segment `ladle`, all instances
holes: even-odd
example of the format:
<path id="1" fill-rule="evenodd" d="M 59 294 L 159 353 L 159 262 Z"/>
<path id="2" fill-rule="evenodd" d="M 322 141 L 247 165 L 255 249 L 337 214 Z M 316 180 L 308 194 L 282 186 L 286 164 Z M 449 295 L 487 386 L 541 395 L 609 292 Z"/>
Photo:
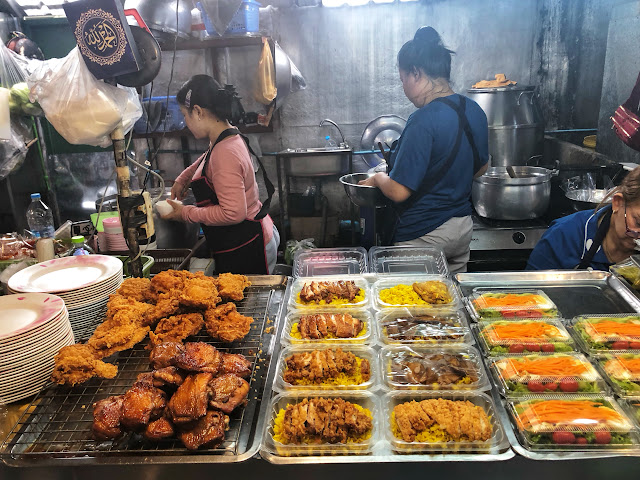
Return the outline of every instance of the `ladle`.
<path id="1" fill-rule="evenodd" d="M 511 179 L 512 178 L 518 178 L 518 176 L 515 171 L 513 167 L 514 166 L 506 166 L 506 169 Z"/>

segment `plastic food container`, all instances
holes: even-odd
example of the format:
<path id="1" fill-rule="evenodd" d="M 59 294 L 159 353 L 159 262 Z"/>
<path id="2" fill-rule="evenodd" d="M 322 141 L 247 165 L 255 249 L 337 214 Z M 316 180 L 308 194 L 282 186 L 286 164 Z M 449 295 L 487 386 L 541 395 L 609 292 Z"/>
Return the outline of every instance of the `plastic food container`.
<path id="1" fill-rule="evenodd" d="M 369 267 L 371 272 L 380 275 L 395 275 L 410 274 L 414 275 L 425 274 L 432 274 L 444 276 L 449 276 L 449 270 L 445 255 L 441 249 L 433 247 L 389 246 L 384 247 L 383 246 L 372 247 L 369 251 Z"/>
<path id="2" fill-rule="evenodd" d="M 556 306 L 542 290 L 528 289 L 498 289 L 474 288 L 469 298 L 470 313 L 476 320 L 485 319 L 531 318 L 558 317 L 558 311 Z"/>
<path id="3" fill-rule="evenodd" d="M 612 387 L 618 395 L 628 397 L 636 397 L 640 398 L 640 353 L 619 353 L 617 354 L 610 354 L 604 355 L 598 358 L 599 366 Z"/>
<path id="4" fill-rule="evenodd" d="M 398 309 L 386 309 L 376 313 L 376 324 L 378 328 L 378 337 L 382 343 L 389 345 L 399 345 L 403 344 L 425 346 L 443 346 L 473 343 L 471 333 L 463 314 L 459 311 L 436 313 L 415 308 L 402 308 Z"/>
<path id="5" fill-rule="evenodd" d="M 378 363 L 376 353 L 370 347 L 356 346 L 350 346 L 330 344 L 324 344 L 313 346 L 290 346 L 282 349 L 276 369 L 276 379 L 274 385 L 274 389 L 281 392 L 286 391 L 314 391 L 345 390 L 368 390 L 377 384 L 377 375 Z M 332 350 L 335 356 L 336 349 L 342 349 L 343 352 L 355 355 L 358 360 L 368 362 L 370 375 L 368 380 L 354 381 L 352 380 L 358 376 L 342 374 L 328 379 L 319 383 L 314 382 L 307 377 L 307 382 L 285 381 L 285 374 L 287 366 L 286 360 L 294 354 L 302 354 L 309 353 L 319 350 L 323 352 L 327 350 Z"/>
<path id="6" fill-rule="evenodd" d="M 371 453 L 377 439 L 378 429 L 379 407 L 375 396 L 367 392 L 334 392 L 312 393 L 293 393 L 279 394 L 272 399 L 268 414 L 270 419 L 267 423 L 263 441 L 267 450 L 276 455 L 283 456 L 334 455 L 363 455 Z M 288 405 L 295 405 L 301 402 L 306 398 L 310 400 L 319 398 L 332 399 L 340 398 L 369 411 L 372 418 L 372 428 L 369 434 L 350 438 L 347 443 L 333 443 L 325 442 L 301 444 L 286 444 L 279 440 L 278 434 L 279 426 L 282 422 L 282 416 Z"/>
<path id="7" fill-rule="evenodd" d="M 509 445 L 497 415 L 493 401 L 490 396 L 477 392 L 415 392 L 390 392 L 383 398 L 383 409 L 385 421 L 384 432 L 392 450 L 398 453 L 443 453 L 447 454 L 466 453 L 499 453 L 508 449 Z M 433 399 L 440 399 L 452 401 L 466 401 L 482 408 L 487 415 L 491 424 L 491 430 L 490 437 L 486 440 L 447 440 L 437 424 L 430 426 L 431 431 L 427 435 L 429 439 L 424 438 L 408 441 L 403 438 L 395 421 L 394 407 L 409 402 L 419 402 Z"/>
<path id="8" fill-rule="evenodd" d="M 375 307 L 379 309 L 405 307 L 418 307 L 422 309 L 436 311 L 452 311 L 457 310 L 460 306 L 459 298 L 455 287 L 450 279 L 436 275 L 413 276 L 408 276 L 391 277 L 380 279 L 373 284 L 372 291 L 372 295 L 375 303 Z M 434 296 L 436 302 L 442 303 L 428 303 L 421 299 L 412 287 L 414 283 L 422 283 L 424 282 L 438 282 L 429 284 L 438 287 Z M 397 299 L 393 300 L 386 297 L 390 289 L 398 287 L 402 286 Z M 442 298 L 443 294 L 446 298 Z"/>
<path id="9" fill-rule="evenodd" d="M 530 450 L 576 450 L 621 449 L 633 448 L 638 439 L 635 426 L 627 415 L 611 396 L 554 396 L 542 395 L 509 402 L 508 409 L 518 436 L 524 447 Z M 598 410 L 605 409 L 607 418 Z"/>
<path id="10" fill-rule="evenodd" d="M 513 320 L 481 321 L 476 325 L 478 342 L 484 354 L 491 356 L 498 356 L 510 354 L 521 354 L 536 353 L 540 354 L 575 351 L 574 342 L 566 329 L 559 320 L 551 319 L 531 319 L 529 320 Z"/>
<path id="11" fill-rule="evenodd" d="M 587 315 L 575 317 L 571 323 L 576 338 L 588 353 L 596 354 L 614 351 L 635 351 L 640 354 L 640 316 L 627 314 L 617 314 L 613 315 Z"/>
<path id="12" fill-rule="evenodd" d="M 351 276 L 347 277 L 343 276 L 307 277 L 297 279 L 293 282 L 289 302 L 289 307 L 293 309 L 298 309 L 313 310 L 323 308 L 367 308 L 369 305 L 369 299 L 370 295 L 368 283 L 364 277 L 360 276 Z M 305 303 L 300 300 L 299 296 L 304 286 L 314 282 L 320 284 L 323 282 L 344 282 L 346 281 L 353 281 L 357 287 L 361 289 L 360 294 L 352 301 L 344 300 L 333 300 L 329 303 L 322 299 L 319 303 L 312 302 Z"/>
<path id="13" fill-rule="evenodd" d="M 380 371 L 386 387 L 395 390 L 435 390 L 440 391 L 463 390 L 476 390 L 480 391 L 489 390 L 490 386 L 479 352 L 471 347 L 462 347 L 438 348 L 402 346 L 398 347 L 384 347 L 380 353 L 381 362 Z"/>
<path id="14" fill-rule="evenodd" d="M 295 253 L 293 265 L 293 277 L 310 277 L 330 275 L 357 275 L 367 273 L 368 268 L 367 261 L 367 253 L 365 249 L 361 247 L 356 247 L 352 248 L 331 248 L 299 250 Z"/>
<path id="15" fill-rule="evenodd" d="M 640 266 L 634 257 L 631 257 L 623 261 L 609 267 L 611 272 L 627 281 L 631 287 L 637 290 L 640 290 Z"/>
<path id="16" fill-rule="evenodd" d="M 640 399 L 624 399 L 619 402 L 623 405 L 629 416 L 635 423 L 637 428 L 640 428 Z"/>
<path id="17" fill-rule="evenodd" d="M 339 345 L 351 344 L 372 345 L 375 341 L 374 327 L 372 321 L 372 317 L 368 310 L 356 309 L 325 309 L 314 310 L 304 309 L 290 311 L 286 316 L 284 328 L 282 335 L 282 343 L 287 344 L 316 345 L 323 345 L 329 343 L 333 343 Z M 300 337 L 297 327 L 302 316 L 309 315 L 316 315 L 319 314 L 337 314 L 341 315 L 348 314 L 355 318 L 358 318 L 363 324 L 363 329 L 356 337 L 344 338 L 334 338 L 314 339 L 310 338 L 306 339 Z"/>
<path id="18" fill-rule="evenodd" d="M 523 396 L 534 394 L 600 393 L 607 392 L 606 386 L 600 375 L 584 355 L 576 353 L 558 353 L 547 355 L 534 355 L 512 356 L 492 359 L 489 364 L 489 369 L 501 394 L 508 397 Z"/>

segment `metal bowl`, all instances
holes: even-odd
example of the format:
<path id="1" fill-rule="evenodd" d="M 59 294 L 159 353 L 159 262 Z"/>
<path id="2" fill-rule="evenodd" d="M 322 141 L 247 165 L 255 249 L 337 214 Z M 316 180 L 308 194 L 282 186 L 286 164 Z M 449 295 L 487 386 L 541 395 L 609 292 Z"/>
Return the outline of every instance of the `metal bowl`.
<path id="1" fill-rule="evenodd" d="M 346 192 L 351 201 L 356 205 L 363 207 L 383 207 L 388 205 L 392 202 L 386 197 L 385 197 L 379 188 L 370 186 L 358 185 L 359 181 L 364 180 L 374 175 L 373 173 L 356 173 L 342 176 L 340 181 L 344 186 Z"/>
<path id="2" fill-rule="evenodd" d="M 604 199 L 609 191 L 606 189 L 576 189 L 567 191 L 564 195 L 571 201 L 573 208 L 577 211 L 595 209 Z M 607 198 L 606 204 L 611 203 L 611 198 Z"/>
<path id="3" fill-rule="evenodd" d="M 382 142 L 386 149 L 391 146 L 393 142 L 399 138 L 406 125 L 406 120 L 396 115 L 382 115 L 373 120 L 365 128 L 361 140 L 360 147 L 364 150 L 378 150 L 378 142 Z M 384 160 L 381 153 L 370 153 L 361 155 L 364 161 L 369 167 L 374 167 Z"/>

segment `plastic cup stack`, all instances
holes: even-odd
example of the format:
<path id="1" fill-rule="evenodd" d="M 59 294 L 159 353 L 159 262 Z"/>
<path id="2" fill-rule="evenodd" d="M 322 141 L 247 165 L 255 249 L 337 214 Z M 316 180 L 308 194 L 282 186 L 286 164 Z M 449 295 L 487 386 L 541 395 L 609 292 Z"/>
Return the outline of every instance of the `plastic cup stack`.
<path id="1" fill-rule="evenodd" d="M 127 244 L 123 235 L 123 231 L 119 217 L 111 217 L 103 220 L 104 236 L 106 243 L 106 250 L 111 251 L 119 251 L 128 250 Z"/>

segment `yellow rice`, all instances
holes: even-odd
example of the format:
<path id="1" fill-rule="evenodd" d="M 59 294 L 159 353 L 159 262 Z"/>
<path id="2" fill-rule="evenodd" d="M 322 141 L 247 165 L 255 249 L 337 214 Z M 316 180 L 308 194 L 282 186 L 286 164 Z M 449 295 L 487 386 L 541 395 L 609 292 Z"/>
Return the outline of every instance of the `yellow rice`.
<path id="1" fill-rule="evenodd" d="M 457 441 L 437 424 L 433 424 L 432 426 L 416 434 L 414 442 L 427 443 L 434 443 L 455 442 Z M 397 438 L 404 441 L 400 430 L 395 419 L 395 412 L 392 410 L 391 417 L 391 422 L 390 422 L 392 434 Z M 464 434 L 457 442 L 467 442 L 471 441 Z"/>
<path id="2" fill-rule="evenodd" d="M 362 359 L 360 357 L 356 357 L 357 368 L 356 369 L 356 373 L 352 375 L 348 375 L 341 371 L 337 377 L 324 379 L 319 385 L 334 385 L 345 386 L 360 385 L 366 382 L 362 375 L 361 368 Z M 318 383 L 314 382 L 307 378 L 302 378 L 295 381 L 294 385 L 318 385 Z"/>
<path id="3" fill-rule="evenodd" d="M 343 340 L 350 338 L 356 338 L 363 337 L 367 332 L 367 323 L 362 321 L 362 330 L 354 337 L 336 337 L 333 333 L 328 333 L 326 337 L 319 339 L 306 339 L 304 340 L 319 341 L 334 339 L 338 339 Z M 302 336 L 300 332 L 298 327 L 299 323 L 295 322 L 292 326 L 290 334 L 291 338 L 302 340 Z"/>
<path id="4" fill-rule="evenodd" d="M 428 305 L 414 290 L 411 285 L 400 284 L 393 287 L 381 290 L 380 293 L 380 300 L 386 304 L 395 305 Z"/>
<path id="5" fill-rule="evenodd" d="M 273 441 L 283 444 L 287 444 L 284 434 L 284 418 L 286 407 L 284 409 L 280 409 L 274 420 L 273 429 Z M 351 436 L 347 438 L 347 444 L 363 443 L 372 436 L 371 430 L 361 435 L 355 436 Z M 307 434 L 303 439 L 301 444 L 309 444 L 318 445 L 318 438 Z M 357 404 L 353 404 L 354 407 L 372 419 L 372 415 L 371 411 Z M 288 408 L 291 405 L 287 405 Z M 328 445 L 330 443 L 324 443 Z"/>
<path id="6" fill-rule="evenodd" d="M 330 303 L 323 299 L 317 303 L 313 301 L 309 302 L 305 302 L 300 299 L 300 293 L 298 293 L 296 297 L 297 303 L 307 306 L 329 306 L 352 305 L 357 304 L 363 302 L 365 299 L 365 295 L 364 291 L 361 287 L 358 294 L 355 297 L 353 301 L 349 301 L 348 299 L 344 298 L 334 298 Z"/>

